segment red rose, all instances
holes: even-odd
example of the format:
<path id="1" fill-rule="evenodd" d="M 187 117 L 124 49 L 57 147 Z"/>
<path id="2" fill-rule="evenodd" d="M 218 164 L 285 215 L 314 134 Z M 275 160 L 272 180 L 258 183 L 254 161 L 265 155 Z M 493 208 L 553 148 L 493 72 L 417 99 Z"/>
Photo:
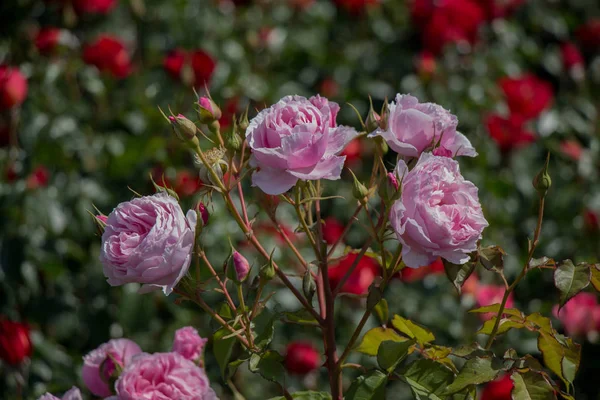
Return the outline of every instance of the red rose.
<path id="1" fill-rule="evenodd" d="M 321 82 L 319 90 L 322 96 L 329 98 L 334 98 L 338 96 L 339 92 L 339 86 L 337 82 L 332 78 L 326 78 Z"/>
<path id="2" fill-rule="evenodd" d="M 344 284 L 340 291 L 342 293 L 347 293 L 359 295 L 366 294 L 370 285 L 377 276 L 381 274 L 380 266 L 377 260 L 367 256 L 363 256 L 360 260 L 358 264 Z M 359 254 L 356 253 L 350 253 L 341 258 L 334 264 L 329 267 L 328 272 L 330 285 L 333 291 L 341 281 L 343 277 L 353 264 Z"/>
<path id="3" fill-rule="evenodd" d="M 405 282 L 412 282 L 420 280 L 429 275 L 433 275 L 444 274 L 445 272 L 444 266 L 441 258 L 439 258 L 429 265 L 418 268 L 406 268 L 402 269 L 401 274 L 401 279 Z"/>
<path id="4" fill-rule="evenodd" d="M 27 96 L 28 86 L 27 81 L 23 74 L 17 68 L 13 68 L 5 65 L 0 65 L 0 109 L 9 109 L 13 107 L 21 105 Z"/>
<path id="5" fill-rule="evenodd" d="M 163 66 L 170 76 L 180 81 L 185 84 L 189 84 L 200 88 L 209 84 L 215 69 L 216 65 L 215 61 L 209 54 L 202 50 L 198 50 L 191 52 L 181 49 L 174 49 L 166 56 L 163 62 Z M 189 73 L 184 69 L 189 68 Z M 186 77 L 186 74 L 191 75 Z"/>
<path id="6" fill-rule="evenodd" d="M 41 165 L 36 167 L 27 178 L 26 184 L 28 189 L 35 189 L 47 186 L 49 179 L 49 171 L 45 166 Z"/>
<path id="7" fill-rule="evenodd" d="M 436 7 L 433 0 L 412 0 L 410 12 L 411 12 L 411 17 L 414 22 L 422 27 L 425 26 L 430 19 Z"/>
<path id="8" fill-rule="evenodd" d="M 35 45 L 39 52 L 43 54 L 51 54 L 55 50 L 59 43 L 61 32 L 59 28 L 50 27 L 46 27 L 39 30 L 35 38 Z"/>
<path id="9" fill-rule="evenodd" d="M 426 49 L 435 54 L 439 54 L 443 49 L 446 44 L 463 42 L 471 44 L 476 43 L 479 28 L 484 21 L 484 15 L 483 11 L 478 4 L 471 0 L 446 0 L 439 3 L 435 2 L 431 13 L 425 25 L 423 33 L 423 44 Z M 416 12 L 417 23 L 427 15 L 427 7 L 421 6 L 423 11 L 413 9 L 413 13 Z"/>
<path id="10" fill-rule="evenodd" d="M 32 345 L 29 334 L 29 328 L 24 324 L 0 318 L 0 359 L 11 365 L 18 365 L 26 358 L 30 357 L 32 353 Z"/>
<path id="11" fill-rule="evenodd" d="M 361 159 L 361 155 L 362 145 L 360 139 L 356 138 L 349 142 L 345 149 L 344 149 L 340 155 L 346 156 L 346 162 L 351 163 Z"/>
<path id="12" fill-rule="evenodd" d="M 535 141 L 535 137 L 534 134 L 524 129 L 523 125 L 524 121 L 522 117 L 514 115 L 505 118 L 496 114 L 494 114 L 487 117 L 486 122 L 486 126 L 491 137 L 496 143 L 502 152 L 508 152 L 514 149 L 526 146 L 526 145 Z"/>
<path id="13" fill-rule="evenodd" d="M 576 34 L 578 40 L 584 49 L 588 51 L 596 51 L 600 49 L 600 18 L 596 18 L 589 21 L 585 24 L 581 26 L 577 29 Z"/>
<path id="14" fill-rule="evenodd" d="M 575 161 L 579 161 L 583 153 L 583 148 L 579 142 L 575 140 L 565 140 L 561 142 L 559 147 L 562 154 L 570 158 Z"/>
<path id="15" fill-rule="evenodd" d="M 500 378 L 486 384 L 482 392 L 480 400 L 512 400 L 511 393 L 514 385 L 509 375 L 507 374 Z"/>
<path id="16" fill-rule="evenodd" d="M 328 244 L 332 245 L 337 242 L 338 239 L 342 234 L 346 226 L 339 222 L 336 218 L 332 217 L 327 217 L 322 227 L 323 238 Z"/>
<path id="17" fill-rule="evenodd" d="M 235 114 L 237 113 L 239 105 L 239 98 L 235 97 L 228 99 L 225 104 L 221 109 L 222 113 L 221 119 L 220 117 L 219 121 L 221 129 L 226 129 L 232 125 L 232 120 Z"/>
<path id="18" fill-rule="evenodd" d="M 426 80 L 430 79 L 435 72 L 437 66 L 435 58 L 433 54 L 426 50 L 423 51 L 416 57 L 415 64 L 417 72 L 422 79 Z"/>
<path id="19" fill-rule="evenodd" d="M 118 0 L 73 0 L 73 6 L 75 10 L 78 14 L 108 14 L 115 6 Z"/>
<path id="20" fill-rule="evenodd" d="M 521 6 L 526 0 L 478 0 L 479 3 L 484 10 L 488 19 L 490 20 L 498 18 L 504 18 L 515 12 L 517 8 Z"/>
<path id="21" fill-rule="evenodd" d="M 551 85 L 532 74 L 526 74 L 518 78 L 504 78 L 500 80 L 499 84 L 505 95 L 508 106 L 512 114 L 520 115 L 526 120 L 535 118 L 545 109 L 550 106 L 553 99 L 553 90 Z"/>
<path id="22" fill-rule="evenodd" d="M 298 342 L 293 342 L 288 345 L 285 357 L 285 367 L 288 372 L 293 374 L 304 375 L 318 368 L 321 363 L 321 355 L 311 343 L 296 341 Z"/>
<path id="23" fill-rule="evenodd" d="M 379 0 L 334 0 L 334 3 L 339 7 L 344 9 L 349 13 L 357 15 L 363 13 L 368 7 L 373 6 L 379 4 Z"/>
<path id="24" fill-rule="evenodd" d="M 185 197 L 193 195 L 202 187 L 202 184 L 197 173 L 195 174 L 190 172 L 186 170 L 182 170 L 177 172 L 177 174 L 175 178 L 174 189 L 177 194 L 182 197 Z"/>
<path id="25" fill-rule="evenodd" d="M 131 63 L 129 55 L 123 43 L 118 38 L 108 35 L 102 35 L 94 42 L 84 48 L 83 55 L 83 59 L 85 63 L 96 66 L 102 72 L 107 72 L 120 79 L 128 76 L 131 71 Z"/>
<path id="26" fill-rule="evenodd" d="M 578 47 L 574 43 L 566 42 L 561 45 L 561 54 L 564 67 L 567 71 L 577 68 L 581 69 L 584 65 L 584 59 Z"/>
<path id="27" fill-rule="evenodd" d="M 596 232 L 600 229 L 600 218 L 599 218 L 597 213 L 592 210 L 588 209 L 585 209 L 583 213 L 584 224 L 587 229 L 591 231 Z"/>

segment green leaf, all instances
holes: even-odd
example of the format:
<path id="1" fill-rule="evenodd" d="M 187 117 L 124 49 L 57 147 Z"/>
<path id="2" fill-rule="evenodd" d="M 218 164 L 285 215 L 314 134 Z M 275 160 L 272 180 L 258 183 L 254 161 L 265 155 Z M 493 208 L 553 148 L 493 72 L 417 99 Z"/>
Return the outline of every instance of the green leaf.
<path id="1" fill-rule="evenodd" d="M 318 326 L 318 323 L 314 316 L 304 308 L 294 312 L 286 312 L 282 315 L 287 321 L 301 325 L 305 325 Z"/>
<path id="2" fill-rule="evenodd" d="M 382 298 L 377 304 L 374 309 L 375 314 L 376 314 L 379 320 L 382 324 L 386 324 L 388 322 L 389 318 L 389 313 L 388 304 L 386 300 Z"/>
<path id="3" fill-rule="evenodd" d="M 272 351 L 268 351 L 261 354 L 253 354 L 250 359 L 249 366 L 250 371 L 254 372 L 258 372 L 261 376 L 270 381 L 277 382 L 283 382 L 285 378 L 284 370 L 282 362 L 284 358 L 279 353 Z"/>
<path id="4" fill-rule="evenodd" d="M 303 391 L 299 391 L 291 394 L 293 399 L 304 400 L 331 400 L 331 395 L 325 392 Z M 279 397 L 275 397 L 268 400 L 285 400 L 285 396 L 281 396 Z"/>
<path id="5" fill-rule="evenodd" d="M 493 358 L 485 358 L 475 357 L 467 361 L 452 384 L 447 387 L 444 393 L 448 395 L 461 391 L 471 385 L 476 385 L 494 380 L 504 369 L 504 360 Z"/>
<path id="6" fill-rule="evenodd" d="M 389 341 L 404 342 L 408 340 L 400 335 L 391 328 L 376 327 L 366 332 L 360 344 L 354 350 L 371 356 L 376 356 L 380 345 L 385 341 Z"/>
<path id="7" fill-rule="evenodd" d="M 453 349 L 452 354 L 457 357 L 465 358 L 467 359 L 475 357 L 486 357 L 493 356 L 492 352 L 483 348 L 479 343 L 472 343 L 474 344 L 460 346 Z"/>
<path id="8" fill-rule="evenodd" d="M 545 331 L 549 333 L 553 331 L 552 325 L 550 319 L 536 312 L 526 317 L 526 323 L 531 326 L 536 327 L 541 330 Z"/>
<path id="9" fill-rule="evenodd" d="M 600 264 L 594 264 L 590 266 L 591 274 L 591 282 L 596 291 L 600 292 Z"/>
<path id="10" fill-rule="evenodd" d="M 229 361 L 230 360 L 233 348 L 236 343 L 236 338 L 232 337 L 225 339 L 223 338 L 229 335 L 230 331 L 224 328 L 220 328 L 213 336 L 213 352 L 218 364 L 219 365 L 222 377 L 225 378 L 225 375 Z"/>
<path id="11" fill-rule="evenodd" d="M 495 271 L 499 271 L 503 270 L 504 264 L 503 258 L 506 254 L 502 248 L 498 246 L 491 246 L 478 249 L 478 257 L 479 261 L 484 268 Z"/>
<path id="12" fill-rule="evenodd" d="M 454 264 L 444 259 L 443 262 L 446 274 L 449 279 L 453 284 L 460 295 L 461 293 L 463 284 L 467 280 L 474 270 L 475 266 L 475 262 L 468 262 L 464 264 L 460 265 Z"/>
<path id="13" fill-rule="evenodd" d="M 451 384 L 454 378 L 454 373 L 444 366 L 432 360 L 424 359 L 419 359 L 408 365 L 400 374 L 401 376 L 411 388 L 414 395 L 417 400 L 423 400 L 427 399 L 436 400 L 445 400 L 446 398 L 442 394 L 447 386 Z"/>
<path id="14" fill-rule="evenodd" d="M 384 370 L 391 372 L 405 359 L 409 352 L 410 347 L 414 344 L 413 340 L 403 342 L 389 341 L 382 342 L 378 349 L 377 358 L 378 365 Z"/>
<path id="15" fill-rule="evenodd" d="M 554 272 L 554 283 L 561 293 L 560 298 L 560 307 L 564 306 L 565 303 L 574 296 L 589 285 L 591 278 L 591 273 L 589 265 L 584 264 L 575 266 L 571 260 L 564 260 Z"/>
<path id="16" fill-rule="evenodd" d="M 581 351 L 581 346 L 573 342 L 571 338 L 565 338 L 542 331 L 540 331 L 538 338 L 538 348 L 542 354 L 545 366 L 548 368 L 563 380 L 568 388 L 573 379 L 580 363 Z M 562 361 L 566 358 L 566 362 Z M 564 367 L 566 370 L 562 371 Z"/>
<path id="17" fill-rule="evenodd" d="M 468 311 L 471 313 L 492 313 L 497 315 L 500 308 L 500 304 L 499 303 L 486 306 L 471 310 Z M 523 314 L 520 310 L 512 308 L 505 308 L 503 311 L 503 315 L 509 315 L 521 318 L 525 318 Z"/>
<path id="18" fill-rule="evenodd" d="M 266 348 L 271 341 L 273 337 L 274 333 L 274 324 L 276 316 L 273 312 L 266 308 L 252 321 L 255 335 L 255 339 L 254 342 L 257 347 L 261 348 Z"/>
<path id="19" fill-rule="evenodd" d="M 385 399 L 385 388 L 387 381 L 387 375 L 378 370 L 374 370 L 363 376 L 360 376 L 354 380 L 344 397 L 347 400 L 378 400 Z"/>
<path id="20" fill-rule="evenodd" d="M 517 329 L 525 328 L 526 327 L 525 323 L 521 321 L 517 321 L 513 319 L 514 317 L 510 318 L 501 318 L 499 323 L 498 328 L 497 334 L 502 334 L 514 328 Z M 484 322 L 483 326 L 477 332 L 477 334 L 483 334 L 490 335 L 493 329 L 493 327 L 497 318 L 495 316 L 490 319 Z"/>
<path id="21" fill-rule="evenodd" d="M 405 334 L 410 338 L 415 339 L 422 347 L 425 343 L 429 343 L 435 340 L 435 337 L 432 332 L 428 330 L 428 329 L 398 315 L 394 315 L 392 320 L 392 324 L 396 329 Z"/>
<path id="22" fill-rule="evenodd" d="M 532 258 L 530 262 L 529 263 L 529 267 L 530 269 L 540 267 L 542 266 L 547 267 L 554 267 L 556 266 L 556 262 L 552 259 L 545 256 L 544 257 L 538 258 Z"/>
<path id="23" fill-rule="evenodd" d="M 512 393 L 512 400 L 547 400 L 556 399 L 556 395 L 551 385 L 546 380 L 542 374 L 531 371 L 523 373 L 514 372 L 511 376 L 514 386 Z"/>

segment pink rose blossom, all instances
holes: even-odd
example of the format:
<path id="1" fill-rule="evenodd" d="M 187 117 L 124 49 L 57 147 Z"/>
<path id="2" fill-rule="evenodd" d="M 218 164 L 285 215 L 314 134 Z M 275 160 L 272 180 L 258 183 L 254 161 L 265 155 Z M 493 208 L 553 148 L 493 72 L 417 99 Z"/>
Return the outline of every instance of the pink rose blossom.
<path id="1" fill-rule="evenodd" d="M 575 296 L 570 300 L 566 304 L 559 312 L 558 304 L 553 308 L 553 313 L 562 323 L 567 334 L 577 336 L 582 336 L 595 331 L 600 331 L 600 305 L 598 304 L 596 295 L 592 293 L 584 292 Z"/>
<path id="2" fill-rule="evenodd" d="M 251 121 L 246 133 L 248 143 L 252 150 L 251 166 L 259 168 L 252 176 L 253 185 L 259 187 L 263 192 L 273 195 L 284 193 L 296 184 L 297 180 L 339 179 L 346 156 L 339 156 L 345 147 L 358 133 L 351 127 L 337 126 L 336 118 L 340 105 L 317 95 L 308 99 L 301 96 L 287 96 L 269 108 L 262 111 Z"/>
<path id="3" fill-rule="evenodd" d="M 398 176 L 403 176 L 401 198 L 392 205 L 390 220 L 398 239 L 403 245 L 402 253 L 405 264 L 412 268 L 430 264 L 440 256 L 455 264 L 463 264 L 469 260 L 469 253 L 476 250 L 482 231 L 488 224 L 483 215 L 478 196 L 478 190 L 474 184 L 464 179 L 460 173 L 458 162 L 450 158 L 423 153 L 412 171 L 407 172 L 406 164 L 400 160 L 397 169 Z"/>
<path id="4" fill-rule="evenodd" d="M 190 360 L 195 361 L 201 358 L 204 347 L 208 340 L 199 336 L 197 330 L 190 326 L 189 326 L 176 330 L 172 350 L 175 352 Z"/>
<path id="5" fill-rule="evenodd" d="M 164 400 L 218 400 L 214 391 L 210 388 L 208 379 L 204 370 L 177 353 L 169 353 L 141 354 L 135 357 L 125 368 L 115 385 L 118 400 L 137 400 L 141 399 Z"/>
<path id="6" fill-rule="evenodd" d="M 194 236 L 196 221 L 196 212 L 189 210 L 186 217 L 177 201 L 165 193 L 142 197 L 119 204 L 108 217 L 102 239 L 100 259 L 109 284 L 115 286 L 133 282 L 144 284 L 141 291 L 145 292 L 160 288 L 168 295 L 186 273 L 191 261 L 191 253 L 194 243 Z"/>
<path id="7" fill-rule="evenodd" d="M 84 358 L 84 364 L 82 370 L 82 377 L 86 386 L 94 395 L 103 397 L 112 395 L 112 391 L 107 382 L 116 369 L 115 362 L 117 362 L 121 368 L 127 364 L 133 356 L 142 352 L 141 348 L 134 342 L 128 339 L 113 339 L 87 354 Z"/>
<path id="8" fill-rule="evenodd" d="M 394 151 L 403 156 L 412 157 L 417 157 L 426 149 L 438 144 L 441 149 L 436 151 L 435 155 L 451 156 L 468 156 L 473 157 L 477 155 L 469 140 L 456 130 L 458 123 L 458 118 L 437 104 L 431 103 L 419 103 L 418 99 L 410 95 L 404 95 L 398 94 L 395 100 L 388 105 L 389 112 L 386 129 L 380 128 L 371 133 L 369 137 L 381 136 Z"/>
<path id="9" fill-rule="evenodd" d="M 47 393 L 41 396 L 38 400 L 82 400 L 82 398 L 80 390 L 76 387 L 73 387 L 68 391 L 61 397 L 60 398 L 53 395 L 49 393 Z"/>
<path id="10" fill-rule="evenodd" d="M 474 295 L 477 303 L 479 307 L 488 306 L 501 303 L 506 289 L 502 286 L 492 285 L 485 285 L 481 284 L 476 287 Z M 511 293 L 508 298 L 506 303 L 505 308 L 514 308 L 514 302 L 513 293 Z M 483 313 L 478 315 L 480 315 L 481 319 L 486 320 L 496 317 L 497 313 Z"/>

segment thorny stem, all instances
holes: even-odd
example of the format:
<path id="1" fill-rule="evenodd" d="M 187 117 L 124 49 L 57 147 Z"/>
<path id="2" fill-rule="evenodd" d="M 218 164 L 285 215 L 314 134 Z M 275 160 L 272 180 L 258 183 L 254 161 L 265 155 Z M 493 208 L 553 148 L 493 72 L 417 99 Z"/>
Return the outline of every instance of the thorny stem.
<path id="1" fill-rule="evenodd" d="M 253 337 L 252 335 L 249 316 L 248 317 L 248 312 L 246 308 L 245 301 L 243 293 L 242 285 L 236 283 L 237 288 L 237 292 L 241 308 L 242 308 L 242 316 L 245 322 L 246 335 L 248 339 L 251 346 L 254 347 Z"/>
<path id="2" fill-rule="evenodd" d="M 211 273 L 211 274 L 216 280 L 223 292 L 229 305 L 233 311 L 236 311 L 237 309 L 230 295 L 224 282 L 220 278 L 216 272 L 216 271 L 208 259 L 204 251 L 200 250 L 198 253 L 199 256 L 204 262 Z"/>
<path id="3" fill-rule="evenodd" d="M 261 278 L 254 303 L 250 316 L 250 320 L 255 319 L 256 315 L 260 301 L 265 284 L 265 282 Z"/>
<path id="4" fill-rule="evenodd" d="M 489 350 L 490 349 L 497 334 L 501 317 L 504 311 L 508 298 L 518 284 L 526 275 L 529 269 L 529 264 L 533 256 L 535 250 L 539 242 L 539 236 L 540 238 L 545 202 L 545 196 L 540 194 L 539 200 L 538 217 L 536 229 L 534 234 L 534 238 L 531 244 L 526 261 L 521 272 L 511 285 L 506 289 L 496 317 L 494 325 L 487 342 L 485 349 Z"/>
<path id="5" fill-rule="evenodd" d="M 333 253 L 334 253 L 336 248 L 343 240 L 347 234 L 350 229 L 352 225 L 357 219 L 357 217 L 363 207 L 363 205 L 359 203 L 359 204 L 352 216 L 346 225 L 341 235 L 337 238 L 336 242 L 332 245 L 327 255 L 329 259 Z"/>
<path id="6" fill-rule="evenodd" d="M 309 270 L 307 261 L 306 261 L 297 248 L 290 239 L 285 231 L 281 226 L 274 215 L 270 214 L 269 215 L 270 218 L 278 232 L 284 240 L 296 257 L 301 264 L 305 271 Z M 316 276 L 312 271 L 313 278 L 316 278 Z"/>

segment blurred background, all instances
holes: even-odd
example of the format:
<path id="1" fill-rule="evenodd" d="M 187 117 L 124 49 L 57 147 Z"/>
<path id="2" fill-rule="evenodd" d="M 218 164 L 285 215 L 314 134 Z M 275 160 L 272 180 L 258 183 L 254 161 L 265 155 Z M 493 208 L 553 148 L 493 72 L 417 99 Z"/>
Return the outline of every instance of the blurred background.
<path id="1" fill-rule="evenodd" d="M 192 208 L 200 198 L 202 184 L 192 157 L 172 134 L 157 107 L 194 117 L 194 88 L 201 94 L 208 90 L 222 110 L 221 129 L 231 129 L 231 118 L 249 108 L 251 114 L 289 94 L 325 96 L 343 106 L 337 122 L 358 127 L 360 123 L 349 102 L 365 118 L 371 95 L 376 109 L 400 92 L 440 104 L 459 116 L 459 128 L 480 152 L 476 159 L 460 158 L 462 173 L 476 184 L 489 226 L 484 233 L 484 245 L 498 244 L 507 251 L 506 274 L 513 278 L 520 270 L 536 220 L 537 196 L 530 182 L 550 151 L 553 185 L 549 193 L 538 256 L 596 262 L 600 259 L 600 4 L 597 0 L 9 0 L 0 1 L 0 359 L 0 399 L 35 398 L 46 391 L 61 392 L 80 383 L 82 356 L 110 338 L 131 337 L 147 352 L 170 350 L 174 329 L 191 324 L 207 337 L 217 328 L 191 306 L 178 306 L 161 294 L 137 295 L 135 285 L 112 289 L 106 282 L 98 258 L 100 240 L 92 216 L 96 208 L 107 215 L 117 203 L 154 191 L 149 176 L 174 188 L 186 207 Z M 465 312 L 477 304 L 498 302 L 498 276 L 482 269 L 460 297 L 437 264 L 396 280 L 386 293 L 391 310 L 432 328 L 440 344 L 471 343 L 482 320 Z M 583 345 L 583 359 L 576 385 L 578 399 L 598 399 L 600 308 L 595 293 L 580 293 L 553 321 Z M 261 260 L 247 247 L 219 201 L 209 207 L 210 221 L 204 241 L 211 259 L 221 266 L 231 238 L 257 266 Z M 551 315 L 558 298 L 550 272 L 535 270 L 517 289 L 513 302 L 524 311 Z M 347 198 L 327 201 L 327 234 L 333 244 L 354 210 L 348 173 L 341 182 L 327 183 L 329 190 Z M 366 272 L 365 283 L 340 300 L 338 342 L 345 344 L 361 314 L 365 293 L 375 273 Z M 258 214 L 255 229 L 282 260 L 293 260 L 257 203 L 268 200 L 248 185 L 251 215 Z M 277 387 L 242 368 L 231 379 L 246 399 L 262 399 L 278 395 Z M 278 322 L 273 348 L 284 355 L 287 344 L 300 338 L 323 350 L 316 330 Z M 360 176 L 369 176 L 373 150 L 367 141 L 356 140 L 346 149 L 347 165 Z M 499 352 L 514 347 L 520 354 L 537 353 L 535 334 L 511 330 L 500 342 Z M 286 381 L 291 390 L 327 388 L 325 372 L 289 373 Z M 209 345 L 205 363 L 214 388 L 222 399 L 235 398 L 221 377 Z M 299 246 L 305 245 L 289 209 L 281 205 L 278 214 Z M 273 308 L 293 311 L 298 305 L 283 291 L 274 290 Z M 364 230 L 356 223 L 344 243 L 358 249 L 365 240 Z M 409 388 L 398 381 L 392 399 L 411 398 Z M 354 361 L 374 366 L 372 358 L 354 355 Z"/>

